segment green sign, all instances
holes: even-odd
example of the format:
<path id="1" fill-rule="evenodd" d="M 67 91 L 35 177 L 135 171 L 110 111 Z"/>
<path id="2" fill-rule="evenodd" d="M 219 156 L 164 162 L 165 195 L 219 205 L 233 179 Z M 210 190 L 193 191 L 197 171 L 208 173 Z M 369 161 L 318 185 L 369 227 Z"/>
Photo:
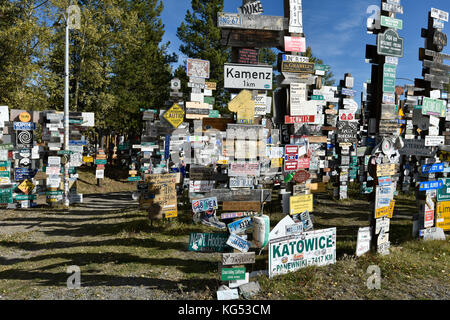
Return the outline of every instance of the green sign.
<path id="1" fill-rule="evenodd" d="M 128 144 L 119 144 L 118 146 L 118 150 L 121 151 L 127 150 L 130 149 L 130 145 Z"/>
<path id="2" fill-rule="evenodd" d="M 61 150 L 56 153 L 59 155 L 69 155 L 74 153 L 73 151 L 69 150 L 65 151 L 67 150 Z"/>
<path id="3" fill-rule="evenodd" d="M 330 70 L 330 66 L 328 65 L 315 64 L 314 69 L 314 70 L 319 71 L 328 71 Z"/>
<path id="4" fill-rule="evenodd" d="M 402 20 L 389 17 L 385 16 L 381 16 L 381 26 L 402 30 L 403 28 L 403 22 Z"/>
<path id="5" fill-rule="evenodd" d="M 0 178 L 10 178 L 10 171 L 0 171 Z"/>
<path id="6" fill-rule="evenodd" d="M 97 160 L 96 158 L 95 163 L 95 165 L 99 165 L 98 164 L 102 165 L 106 165 L 107 164 L 107 160 Z"/>
<path id="7" fill-rule="evenodd" d="M 380 55 L 390 56 L 402 58 L 403 54 L 404 40 L 398 34 L 396 30 L 392 29 L 388 29 L 383 33 L 378 34 L 377 41 L 377 53 Z"/>
<path id="8" fill-rule="evenodd" d="M 0 150 L 14 150 L 14 146 L 11 144 L 0 144 Z"/>
<path id="9" fill-rule="evenodd" d="M 139 176 L 135 176 L 137 177 L 128 177 L 128 181 L 132 182 L 141 181 L 141 177 Z"/>
<path id="10" fill-rule="evenodd" d="M 215 103 L 215 98 L 213 97 L 204 97 L 204 103 L 211 105 L 214 105 Z"/>
<path id="11" fill-rule="evenodd" d="M 37 196 L 35 195 L 16 195 L 15 200 L 18 201 L 32 200 L 36 200 Z"/>
<path id="12" fill-rule="evenodd" d="M 190 233 L 189 244 L 188 251 L 205 252 L 224 252 L 231 251 L 232 248 L 226 244 L 229 236 L 227 233 Z"/>
<path id="13" fill-rule="evenodd" d="M 324 100 L 324 96 L 322 95 L 312 95 L 311 98 L 311 100 Z"/>
<path id="14" fill-rule="evenodd" d="M 58 196 L 63 195 L 63 191 L 47 191 L 46 194 L 48 196 Z"/>
<path id="15" fill-rule="evenodd" d="M 83 120 L 75 119 L 69 119 L 69 124 L 83 124 Z"/>
<path id="16" fill-rule="evenodd" d="M 220 114 L 218 110 L 210 110 L 209 117 L 210 118 L 219 118 L 220 116 Z"/>
<path id="17" fill-rule="evenodd" d="M 228 281 L 245 280 L 246 272 L 246 268 L 244 267 L 242 268 L 224 268 L 222 269 L 221 280 L 224 281 Z"/>
<path id="18" fill-rule="evenodd" d="M 140 112 L 154 112 L 152 113 L 157 114 L 158 112 L 157 110 L 153 109 L 148 109 L 140 108 Z"/>
<path id="19" fill-rule="evenodd" d="M 0 189 L 0 204 L 9 204 L 13 203 L 13 198 L 12 189 Z"/>
<path id="20" fill-rule="evenodd" d="M 441 180 L 443 180 L 444 184 L 443 188 L 437 190 L 437 200 L 438 202 L 443 201 L 450 201 L 450 178 L 445 178 Z"/>
<path id="21" fill-rule="evenodd" d="M 0 161 L 0 167 L 9 167 L 11 166 L 11 162 L 9 161 Z"/>
<path id="22" fill-rule="evenodd" d="M 383 79 L 383 92 L 390 93 L 395 93 L 396 77 L 396 73 L 397 67 L 394 65 L 389 64 L 385 64 L 384 66 Z"/>
<path id="23" fill-rule="evenodd" d="M 446 104 L 443 100 L 433 99 L 432 99 L 425 97 L 423 98 L 422 113 L 422 114 L 427 115 L 434 115 L 440 117 L 445 117 L 446 115 Z"/>

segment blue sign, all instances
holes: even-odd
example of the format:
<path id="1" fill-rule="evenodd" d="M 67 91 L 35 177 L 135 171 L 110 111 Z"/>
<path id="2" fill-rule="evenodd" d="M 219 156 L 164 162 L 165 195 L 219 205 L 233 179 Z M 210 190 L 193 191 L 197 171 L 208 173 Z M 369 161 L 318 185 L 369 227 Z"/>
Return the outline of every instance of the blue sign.
<path id="1" fill-rule="evenodd" d="M 398 124 L 402 124 L 403 125 L 407 124 L 407 121 L 405 120 L 397 120 Z"/>
<path id="2" fill-rule="evenodd" d="M 85 140 L 70 140 L 69 143 L 69 147 L 70 145 L 77 146 L 85 146 L 87 145 L 87 141 Z"/>
<path id="3" fill-rule="evenodd" d="M 351 90 L 346 88 L 342 88 L 342 95 L 349 96 L 350 96 L 354 97 L 356 93 L 356 91 L 355 90 Z"/>
<path id="4" fill-rule="evenodd" d="M 419 190 L 422 191 L 428 190 L 439 189 L 443 188 L 443 184 L 444 185 L 442 180 L 438 180 L 440 181 L 429 181 L 420 183 L 420 185 Z"/>
<path id="5" fill-rule="evenodd" d="M 25 123 L 27 122 L 14 122 L 14 130 L 20 130 L 29 131 L 36 130 L 36 124 L 33 122 Z"/>
<path id="6" fill-rule="evenodd" d="M 164 157 L 166 160 L 169 159 L 170 155 L 170 141 L 171 137 L 170 135 L 166 135 L 165 138 L 165 150 Z"/>
<path id="7" fill-rule="evenodd" d="M 422 173 L 429 173 L 444 172 L 444 163 L 441 163 L 437 164 L 431 164 L 423 165 L 422 168 Z"/>
<path id="8" fill-rule="evenodd" d="M 14 171 L 14 176 L 16 181 L 22 181 L 28 179 L 28 180 L 33 178 L 36 174 L 39 171 L 36 169 L 34 170 L 26 168 L 15 168 Z"/>

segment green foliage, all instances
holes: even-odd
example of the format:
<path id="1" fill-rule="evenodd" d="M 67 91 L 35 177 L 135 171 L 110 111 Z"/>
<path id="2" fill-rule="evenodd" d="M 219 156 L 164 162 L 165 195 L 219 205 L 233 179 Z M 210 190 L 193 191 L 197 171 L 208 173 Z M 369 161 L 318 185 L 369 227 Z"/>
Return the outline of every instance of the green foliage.
<path id="1" fill-rule="evenodd" d="M 324 64 L 323 60 L 318 58 L 313 55 L 311 47 L 307 47 L 307 49 L 305 55 L 305 56 L 309 58 L 310 62 L 318 64 Z M 334 74 L 331 71 L 327 71 L 325 74 L 324 78 L 323 76 L 324 84 L 326 86 L 333 86 L 335 82 L 334 78 Z"/>
<path id="2" fill-rule="evenodd" d="M 230 60 L 231 51 L 220 44 L 221 35 L 220 28 L 216 27 L 217 13 L 223 11 L 224 5 L 224 0 L 192 0 L 192 11 L 187 11 L 184 21 L 177 30 L 177 36 L 183 43 L 180 47 L 180 51 L 189 58 L 196 58 L 210 61 L 210 81 L 217 82 L 217 90 L 213 92 L 215 98 L 217 107 L 223 107 L 225 103 L 229 100 L 229 95 L 224 92 L 224 80 L 223 78 L 224 64 Z M 178 70 L 179 75 L 182 70 Z"/>

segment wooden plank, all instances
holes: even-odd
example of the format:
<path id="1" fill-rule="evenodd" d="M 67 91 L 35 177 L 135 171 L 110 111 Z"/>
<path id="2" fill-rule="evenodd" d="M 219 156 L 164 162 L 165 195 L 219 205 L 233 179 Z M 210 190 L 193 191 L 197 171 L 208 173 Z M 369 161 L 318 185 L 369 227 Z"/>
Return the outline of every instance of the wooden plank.
<path id="1" fill-rule="evenodd" d="M 218 189 L 213 189 L 212 191 L 204 195 L 205 198 L 212 197 L 216 197 L 218 202 L 231 201 L 261 201 L 261 198 L 263 202 L 268 202 L 272 201 L 272 195 L 270 189 L 255 190 L 240 190 Z M 263 193 L 262 198 L 261 196 L 261 192 Z"/>
<path id="2" fill-rule="evenodd" d="M 221 44 L 225 46 L 238 47 L 244 48 L 253 47 L 257 48 L 268 47 L 284 47 L 284 32 L 280 31 L 260 30 L 250 30 L 228 29 L 221 29 Z"/>
<path id="3" fill-rule="evenodd" d="M 442 83 L 448 83 L 450 79 L 448 76 L 439 76 L 437 75 L 425 74 L 425 77 L 424 77 L 426 81 Z"/>
<path id="4" fill-rule="evenodd" d="M 256 15 L 245 15 L 232 13 L 218 12 L 218 27 L 221 28 L 246 29 L 253 30 L 283 31 L 289 28 L 289 22 L 286 18 L 278 16 Z"/>
<path id="5" fill-rule="evenodd" d="M 428 68 L 437 69 L 444 71 L 450 71 L 450 65 L 443 64 L 441 63 L 435 62 L 428 60 L 424 60 L 423 63 L 424 66 Z"/>
<path id="6" fill-rule="evenodd" d="M 208 130 L 215 129 L 221 131 L 226 131 L 227 127 L 228 124 L 233 123 L 234 123 L 234 120 L 230 118 L 203 118 L 202 121 L 203 130 Z"/>
<path id="7" fill-rule="evenodd" d="M 224 202 L 223 203 L 223 211 L 241 211 L 239 210 L 252 211 L 259 212 L 261 209 L 261 203 L 259 202 L 238 201 L 226 201 Z"/>

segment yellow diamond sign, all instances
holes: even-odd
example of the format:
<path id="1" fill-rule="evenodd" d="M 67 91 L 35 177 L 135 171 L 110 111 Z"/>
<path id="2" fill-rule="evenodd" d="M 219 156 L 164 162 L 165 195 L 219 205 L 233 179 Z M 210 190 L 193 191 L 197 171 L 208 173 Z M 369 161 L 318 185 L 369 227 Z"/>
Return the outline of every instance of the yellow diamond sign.
<path id="1" fill-rule="evenodd" d="M 185 113 L 183 109 L 177 104 L 174 104 L 163 116 L 174 128 L 178 128 L 179 125 L 183 122 Z"/>
<path id="2" fill-rule="evenodd" d="M 18 189 L 22 191 L 24 194 L 28 194 L 32 192 L 35 187 L 35 185 L 29 181 L 28 180 L 24 180 L 18 187 Z"/>

